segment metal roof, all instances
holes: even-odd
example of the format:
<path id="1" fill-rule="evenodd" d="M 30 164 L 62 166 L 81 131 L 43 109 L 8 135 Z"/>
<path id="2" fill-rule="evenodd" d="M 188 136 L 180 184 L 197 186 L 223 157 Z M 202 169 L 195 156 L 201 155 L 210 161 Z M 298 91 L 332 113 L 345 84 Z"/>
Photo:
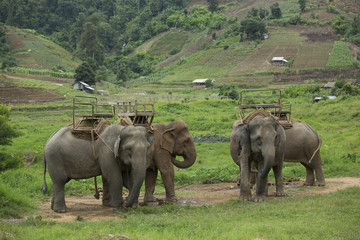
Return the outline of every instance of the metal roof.
<path id="1" fill-rule="evenodd" d="M 196 79 L 191 83 L 204 83 L 208 80 L 210 79 Z"/>
<path id="2" fill-rule="evenodd" d="M 274 57 L 273 56 L 272 61 L 276 61 L 289 62 L 283 57 Z"/>

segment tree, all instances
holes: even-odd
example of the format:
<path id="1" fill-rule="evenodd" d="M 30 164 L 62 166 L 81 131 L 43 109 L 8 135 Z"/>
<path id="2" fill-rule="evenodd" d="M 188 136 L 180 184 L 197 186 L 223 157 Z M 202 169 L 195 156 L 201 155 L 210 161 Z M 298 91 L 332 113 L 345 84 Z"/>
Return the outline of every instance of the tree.
<path id="1" fill-rule="evenodd" d="M 212 13 L 216 12 L 218 8 L 218 0 L 207 0 L 208 6 L 208 10 Z"/>
<path id="2" fill-rule="evenodd" d="M 242 33 L 246 33 L 248 38 L 252 39 L 252 40 L 261 38 L 263 34 L 267 32 L 265 23 L 258 17 L 250 17 L 248 16 L 241 21 L 240 32 Z"/>
<path id="3" fill-rule="evenodd" d="M 298 0 L 299 6 L 300 4 L 300 9 L 302 13 L 305 12 L 306 6 L 306 0 Z"/>
<path id="4" fill-rule="evenodd" d="M 264 8 L 260 8 L 259 12 L 259 16 L 261 19 L 265 19 L 269 14 L 269 11 L 268 10 Z"/>
<path id="5" fill-rule="evenodd" d="M 85 57 L 90 57 L 99 61 L 100 49 L 100 48 L 98 44 L 97 33 L 96 28 L 94 24 L 90 22 L 86 22 L 83 26 L 83 31 L 81 35 L 79 46 L 81 52 L 84 58 Z"/>
<path id="6" fill-rule="evenodd" d="M 0 145 L 10 145 L 12 142 L 12 138 L 14 138 L 20 136 L 20 132 L 13 126 L 9 123 L 10 121 L 10 109 L 4 105 L 0 104 Z"/>
<path id="7" fill-rule="evenodd" d="M 82 81 L 90 85 L 96 84 L 95 83 L 95 73 L 91 65 L 86 62 L 83 62 L 83 63 L 79 65 L 75 71 L 75 83 Z"/>
<path id="8" fill-rule="evenodd" d="M 274 3 L 274 4 L 270 6 L 271 12 L 272 19 L 273 18 L 278 19 L 282 17 L 282 13 L 280 7 L 278 3 Z"/>
<path id="9" fill-rule="evenodd" d="M 339 15 L 334 19 L 333 20 L 331 24 L 332 28 L 335 30 L 336 34 L 343 36 L 347 30 L 348 26 L 348 22 L 346 20 L 344 16 L 340 15 Z"/>
<path id="10" fill-rule="evenodd" d="M 254 7 L 252 8 L 251 9 L 247 14 L 247 16 L 257 17 L 259 13 L 259 10 Z"/>

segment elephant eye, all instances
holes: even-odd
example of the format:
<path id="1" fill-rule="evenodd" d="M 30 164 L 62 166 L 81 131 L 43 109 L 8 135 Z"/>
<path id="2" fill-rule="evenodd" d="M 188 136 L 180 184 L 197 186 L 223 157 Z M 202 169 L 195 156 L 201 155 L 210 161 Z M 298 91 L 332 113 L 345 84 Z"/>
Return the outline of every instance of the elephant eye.
<path id="1" fill-rule="evenodd" d="M 256 138 L 256 143 L 260 145 L 262 141 L 260 136 Z"/>

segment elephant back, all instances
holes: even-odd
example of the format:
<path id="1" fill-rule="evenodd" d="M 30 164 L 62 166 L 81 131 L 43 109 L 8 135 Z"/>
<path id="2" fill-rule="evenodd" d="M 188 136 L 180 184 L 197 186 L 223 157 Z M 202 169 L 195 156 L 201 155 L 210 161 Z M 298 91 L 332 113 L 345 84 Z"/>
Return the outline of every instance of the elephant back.
<path id="1" fill-rule="evenodd" d="M 70 130 L 73 136 L 81 139 L 88 140 L 97 139 L 101 134 L 110 124 L 109 120 L 103 119 L 79 119 L 75 121 Z"/>

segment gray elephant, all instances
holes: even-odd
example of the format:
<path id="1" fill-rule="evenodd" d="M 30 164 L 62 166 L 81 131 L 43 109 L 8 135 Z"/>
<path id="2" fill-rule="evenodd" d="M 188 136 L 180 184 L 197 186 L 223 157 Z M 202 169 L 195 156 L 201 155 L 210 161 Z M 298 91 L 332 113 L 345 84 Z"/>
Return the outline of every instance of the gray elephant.
<path id="1" fill-rule="evenodd" d="M 230 138 L 230 152 L 233 159 L 240 167 L 240 174 L 241 178 L 240 185 L 240 197 L 247 200 L 251 200 L 251 188 L 250 175 L 253 168 L 256 168 L 258 172 L 256 182 L 256 192 L 255 201 L 261 201 L 265 198 L 268 173 L 272 167 L 276 182 L 276 195 L 280 196 L 284 195 L 282 177 L 282 166 L 284 155 L 286 139 L 284 130 L 272 117 L 257 116 L 247 124 L 244 124 L 240 121 L 236 121 L 233 125 L 233 129 Z"/>
<path id="2" fill-rule="evenodd" d="M 324 175 L 322 169 L 322 162 L 320 152 L 321 143 L 322 143 L 321 139 L 314 129 L 307 124 L 303 122 L 293 122 L 293 127 L 285 130 L 286 140 L 284 162 L 299 162 L 306 167 L 306 180 L 304 185 L 314 185 L 325 186 L 325 180 Z M 230 151 L 232 158 L 237 165 L 240 166 L 240 160 L 238 155 L 241 151 L 243 144 L 242 142 L 236 143 L 235 139 L 231 138 L 231 142 Z M 233 133 L 231 134 L 236 134 L 240 136 L 248 134 L 242 129 L 247 126 L 241 126 L 241 121 L 235 121 L 233 128 Z M 314 170 L 316 174 L 316 183 L 315 183 Z M 256 178 L 254 173 L 252 179 Z M 249 147 L 245 147 L 246 149 Z M 253 165 L 253 169 L 255 168 Z"/>
<path id="3" fill-rule="evenodd" d="M 44 149 L 44 182 L 43 193 L 46 193 L 47 187 L 45 179 L 47 165 L 49 174 L 53 182 L 53 196 L 51 204 L 51 208 L 56 212 L 66 212 L 67 208 L 65 203 L 64 190 L 65 184 L 72 179 L 81 179 L 90 178 L 95 176 L 102 175 L 104 181 L 108 192 L 108 197 L 111 205 L 115 208 L 130 207 L 137 201 L 142 184 L 145 178 L 146 166 L 146 153 L 152 142 L 153 134 L 147 132 L 146 128 L 140 127 L 126 127 L 114 124 L 107 127 L 97 140 L 95 140 L 93 146 L 91 141 L 74 137 L 70 131 L 70 126 L 61 128 L 49 138 Z M 122 188 L 124 183 L 130 185 L 130 192 L 124 205 L 122 195 Z"/>
<path id="4" fill-rule="evenodd" d="M 157 201 L 153 195 L 155 187 L 158 171 L 160 171 L 162 179 L 166 192 L 166 201 L 171 202 L 177 201 L 174 188 L 174 169 L 173 165 L 180 168 L 187 168 L 193 165 L 196 159 L 196 151 L 193 139 L 189 131 L 185 122 L 181 120 L 177 120 L 168 124 L 153 124 L 154 134 L 154 141 L 151 147 L 149 148 L 147 158 L 147 166 L 145 182 L 145 193 L 144 202 L 153 202 Z M 182 156 L 185 161 L 179 161 L 174 158 L 177 156 Z"/>

